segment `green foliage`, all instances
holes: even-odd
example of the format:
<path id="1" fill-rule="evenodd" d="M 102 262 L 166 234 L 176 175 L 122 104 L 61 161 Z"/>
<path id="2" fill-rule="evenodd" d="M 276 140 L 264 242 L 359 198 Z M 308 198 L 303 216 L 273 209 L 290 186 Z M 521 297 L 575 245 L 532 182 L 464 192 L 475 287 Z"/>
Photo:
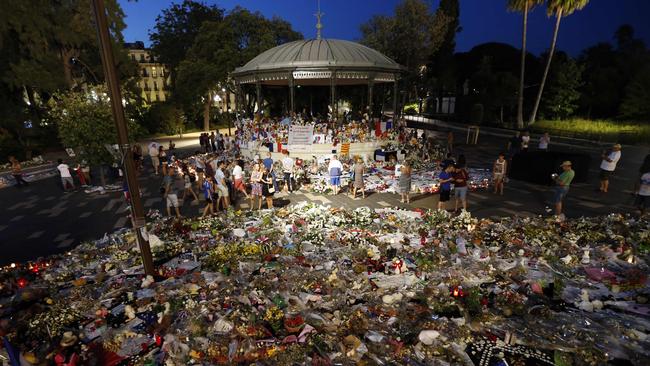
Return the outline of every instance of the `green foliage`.
<path id="1" fill-rule="evenodd" d="M 73 148 L 80 159 L 84 159 L 91 165 L 109 164 L 113 162 L 113 156 L 105 149 L 106 144 L 117 144 L 117 138 L 116 128 L 111 112 L 110 102 L 104 87 L 95 87 L 86 92 L 68 92 L 58 93 L 54 96 L 51 108 L 51 116 L 57 123 L 59 136 L 64 146 Z M 127 117 L 129 141 L 134 141 L 141 134 L 141 130 L 134 120 Z"/>
<path id="2" fill-rule="evenodd" d="M 268 20 L 259 12 L 253 13 L 237 6 L 225 18 L 212 21 L 204 21 L 179 66 L 174 93 L 182 101 L 186 114 L 190 115 L 192 110 L 196 110 L 198 104 L 209 102 L 213 92 L 218 88 L 228 88 L 230 92 L 234 91 L 228 80 L 229 73 L 237 67 L 245 63 L 260 53 L 281 43 L 301 39 L 303 35 L 292 30 L 290 24 L 278 18 Z"/>
<path id="3" fill-rule="evenodd" d="M 548 84 L 542 102 L 542 107 L 541 112 L 544 117 L 552 119 L 565 119 L 573 115 L 577 108 L 580 97 L 579 89 L 582 85 L 582 74 L 584 67 L 564 53 L 560 52 L 555 55 L 555 60 L 550 70 Z"/>
<path id="4" fill-rule="evenodd" d="M 145 113 L 143 119 L 143 127 L 146 127 L 149 132 L 153 134 L 158 133 L 163 133 L 169 135 L 178 134 L 186 129 L 185 123 L 186 119 L 181 110 L 181 109 L 170 103 L 163 102 L 159 103 L 154 103 Z"/>
<path id="5" fill-rule="evenodd" d="M 417 114 L 418 112 L 418 105 L 414 103 L 412 104 L 411 104 L 404 106 L 404 113 L 407 114 Z"/>
<path id="6" fill-rule="evenodd" d="M 157 55 L 160 61 L 170 66 L 171 70 L 172 86 L 175 82 L 177 69 L 186 56 L 187 52 L 194 43 L 195 38 L 199 35 L 201 26 L 207 21 L 219 22 L 223 19 L 224 10 L 214 5 L 206 5 L 203 3 L 191 0 L 185 0 L 180 4 L 173 4 L 167 9 L 163 10 L 162 14 L 157 17 L 154 32 L 150 33 L 150 37 L 152 44 L 152 52 Z"/>
<path id="7" fill-rule="evenodd" d="M 432 13 L 428 2 L 421 0 L 403 0 L 396 6 L 394 16 L 376 15 L 360 27 L 362 35 L 361 43 L 379 51 L 406 67 L 407 71 L 405 76 L 406 88 L 410 94 L 410 99 L 415 99 L 423 96 L 426 88 L 425 79 L 426 70 L 422 67 L 427 65 L 442 46 L 446 44 L 453 50 L 454 35 L 458 30 L 457 4 L 454 6 L 455 1 L 445 1 L 446 11 L 442 10 Z"/>
<path id="8" fill-rule="evenodd" d="M 554 134 L 563 134 L 564 131 L 568 135 L 585 138 L 598 139 L 603 141 L 620 142 L 624 140 L 629 143 L 634 143 L 638 142 L 645 143 L 650 140 L 650 124 L 644 123 L 634 123 L 609 120 L 591 120 L 579 118 L 572 118 L 564 120 L 540 120 L 534 125 L 535 131 L 542 132 L 550 130 Z"/>
<path id="9" fill-rule="evenodd" d="M 628 85 L 625 91 L 625 96 L 621 105 L 621 114 L 623 118 L 641 120 L 648 122 L 650 122 L 650 66 L 649 64 L 636 75 Z"/>
<path id="10" fill-rule="evenodd" d="M 83 88 L 87 85 L 101 83 L 103 76 L 91 0 L 74 0 L 58 1 L 36 0 L 30 1 L 9 0 L 0 2 L 0 116 L 0 129 L 4 129 L 19 144 L 21 149 L 31 150 L 41 145 L 50 147 L 58 145 L 56 141 L 51 141 L 53 126 L 47 115 L 47 104 L 52 94 L 58 91 Z M 121 33 L 125 26 L 123 19 L 124 15 L 117 0 L 105 0 L 110 33 L 115 37 L 113 47 L 120 75 L 124 80 L 137 74 L 137 66 L 130 62 L 121 45 L 123 41 Z M 25 120 L 30 120 L 34 126 L 30 129 L 24 128 Z"/>

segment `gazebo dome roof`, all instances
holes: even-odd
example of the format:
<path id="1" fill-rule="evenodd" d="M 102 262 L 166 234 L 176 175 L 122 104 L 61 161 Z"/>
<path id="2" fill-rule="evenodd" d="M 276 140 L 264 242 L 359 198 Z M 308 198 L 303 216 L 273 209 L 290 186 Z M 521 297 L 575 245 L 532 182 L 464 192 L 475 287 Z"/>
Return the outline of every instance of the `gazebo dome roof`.
<path id="1" fill-rule="evenodd" d="M 234 76 L 265 72 L 288 70 L 315 70 L 319 69 L 338 70 L 357 70 L 396 73 L 402 72 L 402 67 L 390 58 L 375 50 L 355 42 L 335 39 L 311 39 L 291 42 L 270 49 L 261 53 L 243 66 L 234 70 Z"/>

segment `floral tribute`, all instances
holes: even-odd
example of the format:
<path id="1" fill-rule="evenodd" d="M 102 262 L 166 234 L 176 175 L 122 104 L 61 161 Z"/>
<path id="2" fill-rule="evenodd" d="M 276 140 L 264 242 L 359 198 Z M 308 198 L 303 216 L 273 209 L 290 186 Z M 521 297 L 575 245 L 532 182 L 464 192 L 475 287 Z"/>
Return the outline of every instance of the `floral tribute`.
<path id="1" fill-rule="evenodd" d="M 4 266 L 0 272 L 0 334 L 3 338 L 0 359 L 20 365 L 190 365 L 251 364 L 274 365 L 303 364 L 476 364 L 567 365 L 621 363 L 650 365 L 648 255 L 650 244 L 650 222 L 619 215 L 569 220 L 561 223 L 543 218 L 474 219 L 468 212 L 454 217 L 442 211 L 360 208 L 352 211 L 304 202 L 287 208 L 254 212 L 229 211 L 213 218 L 175 220 L 156 217 L 146 226 L 156 265 L 156 276 L 144 276 L 133 233 L 125 229 L 65 253 L 35 262 Z"/>

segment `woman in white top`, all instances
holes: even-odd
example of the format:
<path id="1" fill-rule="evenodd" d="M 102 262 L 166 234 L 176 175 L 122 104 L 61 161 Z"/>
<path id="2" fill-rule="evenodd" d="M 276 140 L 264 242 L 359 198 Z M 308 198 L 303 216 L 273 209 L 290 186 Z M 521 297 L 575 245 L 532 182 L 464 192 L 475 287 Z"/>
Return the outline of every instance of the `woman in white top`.
<path id="1" fill-rule="evenodd" d="M 494 191 L 495 195 L 498 191 L 503 196 L 504 181 L 507 170 L 507 162 L 505 159 L 505 153 L 500 153 L 498 159 L 494 162 L 493 167 L 493 171 Z"/>

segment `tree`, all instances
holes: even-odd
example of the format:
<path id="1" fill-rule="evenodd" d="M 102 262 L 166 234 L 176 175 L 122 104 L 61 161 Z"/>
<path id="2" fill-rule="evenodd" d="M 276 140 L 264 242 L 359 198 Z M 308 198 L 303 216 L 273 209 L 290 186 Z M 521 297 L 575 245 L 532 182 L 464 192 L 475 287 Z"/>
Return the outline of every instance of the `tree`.
<path id="1" fill-rule="evenodd" d="M 646 65 L 631 81 L 626 88 L 625 96 L 621 105 L 621 114 L 622 118 L 650 121 L 650 65 Z"/>
<path id="2" fill-rule="evenodd" d="M 219 88 L 227 88 L 230 92 L 234 91 L 228 80 L 228 74 L 238 66 L 242 65 L 262 52 L 276 46 L 281 42 L 303 39 L 301 34 L 292 30 L 291 25 L 285 21 L 276 18 L 268 20 L 259 12 L 254 13 L 236 6 L 223 20 L 204 22 L 185 58 L 179 66 L 176 90 L 186 108 L 191 109 L 201 100 L 203 111 L 203 124 L 205 130 L 209 129 L 210 109 L 214 92 Z"/>
<path id="3" fill-rule="evenodd" d="M 524 127 L 523 112 L 524 90 L 525 69 L 526 47 L 527 33 L 528 13 L 537 5 L 543 3 L 543 0 L 508 0 L 508 6 L 509 10 L 523 12 L 522 38 L 521 61 L 520 66 L 519 89 L 518 95 L 517 118 L 517 127 L 521 129 Z"/>
<path id="4" fill-rule="evenodd" d="M 434 15 L 434 22 L 440 26 L 445 25 L 442 30 L 444 33 L 440 44 L 437 50 L 432 54 L 427 69 L 428 79 L 426 82 L 430 87 L 433 95 L 437 95 L 440 98 L 444 97 L 447 93 L 455 91 L 456 83 L 457 66 L 454 62 L 453 58 L 455 49 L 455 37 L 462 29 L 459 24 L 460 9 L 458 0 L 441 0 L 439 6 Z"/>
<path id="5" fill-rule="evenodd" d="M 104 86 L 90 88 L 87 92 L 71 91 L 56 93 L 51 101 L 51 118 L 57 122 L 59 137 L 64 146 L 73 148 L 76 154 L 90 165 L 101 166 L 114 163 L 114 158 L 106 149 L 105 144 L 113 145 L 117 143 L 117 133 L 111 112 L 110 101 Z M 140 126 L 131 118 L 127 118 L 129 137 L 129 141 L 135 141 L 141 132 Z M 104 185 L 103 168 L 101 178 Z"/>
<path id="6" fill-rule="evenodd" d="M 153 53 L 158 57 L 159 61 L 170 66 L 171 72 L 171 79 L 172 91 L 175 84 L 178 68 L 183 60 L 185 60 L 187 53 L 194 43 L 196 38 L 200 33 L 201 27 L 205 21 L 220 22 L 223 18 L 224 10 L 214 5 L 207 5 L 203 3 L 192 0 L 185 0 L 180 4 L 173 4 L 162 12 L 156 19 L 156 23 L 154 27 L 155 31 L 149 34 L 152 44 L 151 48 Z"/>
<path id="7" fill-rule="evenodd" d="M 530 117 L 529 124 L 534 124 L 546 81 L 555 49 L 559 30 L 560 22 L 562 17 L 570 15 L 577 10 L 583 9 L 588 4 L 589 0 L 548 0 L 547 7 L 547 13 L 556 17 L 553 36 L 551 46 L 542 78 L 531 116 Z"/>
<path id="8" fill-rule="evenodd" d="M 423 91 L 422 86 L 426 72 L 426 66 L 436 52 L 442 45 L 451 23 L 450 16 L 443 12 L 432 13 L 428 3 L 422 0 L 404 0 L 395 7 L 395 13 L 393 17 L 383 16 L 374 16 L 360 27 L 362 35 L 361 43 L 367 46 L 378 50 L 407 68 L 404 78 L 409 94 L 414 98 L 420 98 Z"/>
<path id="9" fill-rule="evenodd" d="M 546 95 L 541 107 L 544 117 L 554 119 L 565 119 L 573 115 L 577 108 L 580 97 L 580 93 L 579 89 L 582 85 L 582 75 L 584 67 L 571 58 L 565 52 L 558 52 L 555 57 L 556 60 L 550 70 L 548 88 Z"/>
<path id="10" fill-rule="evenodd" d="M 103 76 L 98 50 L 98 44 L 90 0 L 64 0 L 58 1 L 36 0 L 30 1 L 9 0 L 0 2 L 0 100 L 0 114 L 4 116 L 0 121 L 0 127 L 4 129 L 25 148 L 31 149 L 34 140 L 43 140 L 50 146 L 57 143 L 48 138 L 54 133 L 55 126 L 47 120 L 47 102 L 53 93 L 63 90 L 77 89 L 102 82 Z M 137 74 L 137 66 L 130 62 L 121 46 L 124 14 L 116 0 L 105 0 L 110 27 L 115 39 L 116 59 L 121 78 L 125 80 Z M 26 120 L 31 121 L 32 128 L 27 130 L 23 127 Z"/>

